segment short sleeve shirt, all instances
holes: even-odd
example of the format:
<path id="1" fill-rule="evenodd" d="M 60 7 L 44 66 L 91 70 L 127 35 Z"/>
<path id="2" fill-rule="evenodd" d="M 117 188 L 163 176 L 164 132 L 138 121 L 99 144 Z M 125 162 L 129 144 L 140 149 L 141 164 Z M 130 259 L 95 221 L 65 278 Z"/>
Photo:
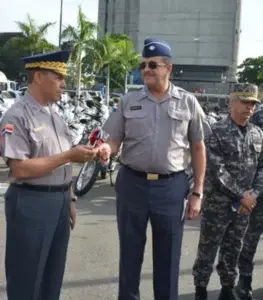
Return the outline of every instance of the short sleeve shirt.
<path id="1" fill-rule="evenodd" d="M 174 86 L 170 84 L 169 90 L 165 98 L 161 101 L 156 100 L 145 88 L 139 91 L 132 92 L 127 94 L 121 99 L 117 111 L 113 112 L 105 124 L 104 129 L 111 140 L 117 140 L 123 142 L 122 147 L 121 162 L 136 170 L 147 172 L 155 172 L 161 174 L 165 174 L 186 169 L 189 165 L 191 159 L 190 152 L 190 144 L 202 141 L 204 137 L 203 126 L 205 119 L 204 113 L 196 98 L 191 94 L 180 88 Z"/>
<path id="2" fill-rule="evenodd" d="M 27 159 L 53 156 L 68 150 L 70 150 L 72 142 L 72 136 L 67 126 L 58 114 L 50 107 L 43 107 L 36 102 L 27 92 L 24 97 L 10 108 L 5 114 L 0 124 L 1 130 L 1 155 L 6 162 L 10 159 L 26 160 Z M 24 183 L 44 185 L 59 185 L 69 183 L 72 179 L 72 167 L 70 163 L 55 170 L 51 173 L 40 178 L 35 178 L 23 180 Z M 13 181 L 12 174 L 9 175 Z"/>

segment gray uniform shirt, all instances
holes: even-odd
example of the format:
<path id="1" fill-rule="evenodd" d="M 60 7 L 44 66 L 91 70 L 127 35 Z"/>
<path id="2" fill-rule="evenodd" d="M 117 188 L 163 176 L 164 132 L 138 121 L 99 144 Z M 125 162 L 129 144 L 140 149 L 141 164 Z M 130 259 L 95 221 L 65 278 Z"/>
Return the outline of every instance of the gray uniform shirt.
<path id="1" fill-rule="evenodd" d="M 1 155 L 6 162 L 10 159 L 15 159 L 24 160 L 32 158 L 45 157 L 52 156 L 71 149 L 72 137 L 66 125 L 57 113 L 51 108 L 47 109 L 38 104 L 27 92 L 24 97 L 20 101 L 16 103 L 7 111 L 2 120 L 0 125 L 2 133 L 1 138 Z M 49 174 L 40 178 L 35 178 L 23 180 L 24 183 L 43 185 L 59 185 L 69 183 L 72 179 L 72 166 L 69 164 L 61 167 Z M 10 174 L 11 180 L 17 182 L 16 180 L 12 179 L 12 174 Z M 14 128 L 11 131 L 7 128 Z"/>
<path id="2" fill-rule="evenodd" d="M 136 170 L 164 174 L 184 170 L 188 167 L 191 160 L 189 142 L 199 142 L 203 140 L 204 136 L 203 129 L 204 113 L 196 98 L 191 94 L 180 88 L 170 84 L 169 90 L 166 96 L 162 101 L 158 101 L 144 89 L 126 94 L 121 100 L 117 111 L 112 113 L 102 129 L 109 135 L 110 139 L 117 140 L 123 142 L 121 158 L 120 159 L 123 164 L 127 165 Z"/>

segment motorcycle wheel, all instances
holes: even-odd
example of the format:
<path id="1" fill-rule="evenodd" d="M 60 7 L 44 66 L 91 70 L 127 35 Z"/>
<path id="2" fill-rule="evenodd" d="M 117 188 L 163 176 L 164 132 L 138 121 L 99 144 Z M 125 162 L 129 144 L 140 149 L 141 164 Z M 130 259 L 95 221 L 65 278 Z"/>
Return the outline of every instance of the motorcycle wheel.
<path id="1" fill-rule="evenodd" d="M 74 192 L 76 196 L 82 196 L 89 192 L 92 188 L 95 182 L 100 171 L 100 163 L 97 161 L 92 161 L 84 164 L 79 173 L 75 182 L 74 187 Z"/>

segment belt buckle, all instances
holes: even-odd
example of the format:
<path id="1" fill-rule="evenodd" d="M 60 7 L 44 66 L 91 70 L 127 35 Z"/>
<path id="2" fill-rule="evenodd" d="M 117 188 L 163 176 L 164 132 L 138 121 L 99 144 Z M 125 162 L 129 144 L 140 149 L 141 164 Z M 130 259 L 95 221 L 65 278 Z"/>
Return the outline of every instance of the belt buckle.
<path id="1" fill-rule="evenodd" d="M 158 180 L 159 179 L 159 175 L 154 173 L 147 173 L 147 180 Z"/>

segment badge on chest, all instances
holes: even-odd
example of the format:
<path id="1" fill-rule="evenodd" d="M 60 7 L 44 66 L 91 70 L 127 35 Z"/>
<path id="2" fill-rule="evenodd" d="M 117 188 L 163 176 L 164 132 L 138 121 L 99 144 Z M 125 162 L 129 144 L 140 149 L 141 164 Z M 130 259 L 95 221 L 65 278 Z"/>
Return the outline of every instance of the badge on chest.
<path id="1" fill-rule="evenodd" d="M 141 110 L 142 108 L 142 106 L 140 105 L 136 105 L 138 106 L 131 106 L 130 109 L 132 111 Z"/>

